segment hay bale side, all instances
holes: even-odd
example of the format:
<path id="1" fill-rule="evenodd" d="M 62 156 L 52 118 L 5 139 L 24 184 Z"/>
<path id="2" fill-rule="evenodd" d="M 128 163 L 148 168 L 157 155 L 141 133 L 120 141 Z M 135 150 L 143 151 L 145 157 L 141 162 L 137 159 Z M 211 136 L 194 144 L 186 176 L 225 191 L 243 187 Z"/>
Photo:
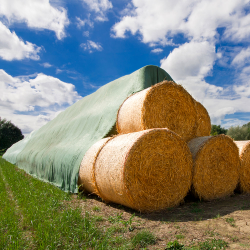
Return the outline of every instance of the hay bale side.
<path id="1" fill-rule="evenodd" d="M 135 94 L 130 97 L 123 103 L 118 112 L 117 119 L 117 131 L 120 133 L 129 133 L 154 128 L 168 128 L 181 136 L 186 141 L 187 141 L 195 137 L 196 133 L 196 129 L 197 115 L 194 100 L 188 92 L 181 86 L 172 81 L 164 81 Z"/>
<path id="2" fill-rule="evenodd" d="M 195 100 L 195 105 L 197 113 L 197 124 L 196 133 L 196 137 L 210 136 L 211 128 L 211 122 L 210 117 L 205 107 L 200 103 L 196 101 Z"/>
<path id="3" fill-rule="evenodd" d="M 148 212 L 158 210 L 177 205 L 183 200 L 191 186 L 192 170 L 192 157 L 187 145 L 183 139 L 175 133 L 167 129 L 151 129 L 138 132 L 120 135 L 109 141 L 103 148 L 97 158 L 95 165 L 95 172 L 96 182 L 100 197 L 105 201 L 112 202 L 124 205 L 143 212 Z"/>
<path id="4" fill-rule="evenodd" d="M 239 178 L 239 172 L 240 160 L 237 146 L 230 137 L 223 135 L 219 135 L 217 136 L 213 136 L 199 137 L 191 140 L 188 144 L 190 150 L 194 161 L 193 172 L 193 178 L 192 183 L 195 193 L 200 199 L 207 200 L 211 200 L 224 197 L 232 194 L 237 186 Z"/>
<path id="5" fill-rule="evenodd" d="M 107 138 L 102 139 L 94 144 L 86 153 L 83 158 L 80 166 L 78 180 L 78 185 L 80 190 L 83 190 L 89 193 L 94 193 L 98 195 L 98 191 L 96 186 L 95 175 L 95 170 L 94 172 L 95 166 L 95 162 L 99 153 L 104 146 L 111 138 L 111 137 Z"/>
<path id="6" fill-rule="evenodd" d="M 250 193 L 250 140 L 245 140 L 247 141 L 234 141 L 237 146 L 239 149 L 239 155 L 241 160 L 240 175 L 240 188 L 242 192 L 246 193 Z"/>

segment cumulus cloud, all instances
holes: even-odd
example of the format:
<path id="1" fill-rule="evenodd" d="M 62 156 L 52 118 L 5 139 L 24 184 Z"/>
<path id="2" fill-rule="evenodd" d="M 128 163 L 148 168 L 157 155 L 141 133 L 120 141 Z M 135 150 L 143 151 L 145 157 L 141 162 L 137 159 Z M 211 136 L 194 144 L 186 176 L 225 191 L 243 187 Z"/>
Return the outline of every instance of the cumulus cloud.
<path id="1" fill-rule="evenodd" d="M 108 19 L 107 20 L 106 14 L 108 10 L 113 8 L 112 3 L 108 0 L 82 0 L 88 7 L 90 10 L 96 13 L 96 18 L 94 18 L 98 21 L 107 21 Z"/>
<path id="2" fill-rule="evenodd" d="M 34 79 L 28 79 L 24 80 L 19 77 L 13 77 L 5 72 L 4 70 L 0 70 L 0 102 L 1 116 L 11 121 L 22 129 L 24 133 L 28 133 L 35 129 L 37 129 L 55 117 L 61 111 L 81 98 L 75 90 L 74 85 L 60 81 L 60 80 L 51 76 L 48 76 L 41 73 L 37 75 Z"/>
<path id="3" fill-rule="evenodd" d="M 233 39 L 236 37 L 246 37 L 250 34 L 249 29 L 250 19 L 249 15 L 244 16 L 243 11 L 247 1 L 243 0 L 229 0 L 226 2 L 223 0 L 192 0 L 188 1 L 182 0 L 177 1 L 167 0 L 163 1 L 159 0 L 152 1 L 148 0 L 143 1 L 139 0 L 132 0 L 134 8 L 131 11 L 130 15 L 127 11 L 118 23 L 115 24 L 112 29 L 115 37 L 120 37 L 124 38 L 127 32 L 131 32 L 133 35 L 137 33 L 141 35 L 143 43 L 158 42 L 166 42 L 177 34 L 184 34 L 188 39 L 203 40 L 213 40 L 218 35 L 217 28 L 222 27 L 226 28 L 225 34 Z"/>
<path id="4" fill-rule="evenodd" d="M 1 0 L 0 16 L 4 16 L 10 24 L 17 22 L 25 22 L 28 27 L 32 28 L 41 29 L 45 29 L 50 30 L 55 32 L 58 39 L 61 39 L 66 36 L 65 32 L 65 28 L 69 23 L 67 15 L 67 11 L 63 7 L 59 7 L 55 8 L 50 4 L 49 0 L 11 0 L 13 1 L 5 0 Z"/>
<path id="5" fill-rule="evenodd" d="M 36 45 L 26 41 L 26 42 L 19 38 L 14 31 L 12 33 L 1 21 L 0 24 L 0 57 L 4 60 L 10 61 L 15 60 L 21 60 L 26 58 L 35 60 L 39 60 L 40 58 L 38 54 L 40 52 L 41 48 L 37 46 Z"/>
<path id="6" fill-rule="evenodd" d="M 193 77 L 197 77 L 201 79 L 208 75 L 211 71 L 213 67 L 214 62 L 216 58 L 215 47 L 214 45 L 206 41 L 200 42 L 196 42 L 192 41 L 182 45 L 175 49 L 165 58 L 161 60 L 161 67 L 167 71 L 173 78 L 179 81 L 184 79 L 189 76 Z"/>
<path id="7" fill-rule="evenodd" d="M 89 51 L 87 52 L 91 53 L 95 50 L 100 51 L 102 51 L 103 48 L 102 47 L 100 44 L 90 40 L 89 40 L 85 43 L 83 43 L 79 46 L 82 47 L 85 51 Z"/>

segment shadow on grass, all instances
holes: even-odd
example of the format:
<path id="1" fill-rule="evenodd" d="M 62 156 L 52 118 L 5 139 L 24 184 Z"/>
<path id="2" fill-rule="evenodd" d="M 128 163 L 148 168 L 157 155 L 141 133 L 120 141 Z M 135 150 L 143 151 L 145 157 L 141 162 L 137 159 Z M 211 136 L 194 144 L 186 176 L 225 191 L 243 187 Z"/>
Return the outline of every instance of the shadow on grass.
<path id="1" fill-rule="evenodd" d="M 198 221 L 202 221 L 210 219 L 219 218 L 223 216 L 227 215 L 235 211 L 244 210 L 250 210 L 250 195 L 236 193 L 229 197 L 224 198 L 211 201 L 201 201 L 198 199 L 191 196 L 187 196 L 182 204 L 176 207 L 163 210 L 157 212 L 149 213 L 140 213 L 134 210 L 124 206 L 118 204 L 110 203 L 105 203 L 109 206 L 118 209 L 122 212 L 126 212 L 132 215 L 133 214 L 142 218 L 146 218 L 150 220 L 156 221 L 175 222 Z M 95 195 L 86 194 L 82 194 L 84 198 L 82 199 L 94 199 L 98 201 L 102 201 L 102 199 Z"/>

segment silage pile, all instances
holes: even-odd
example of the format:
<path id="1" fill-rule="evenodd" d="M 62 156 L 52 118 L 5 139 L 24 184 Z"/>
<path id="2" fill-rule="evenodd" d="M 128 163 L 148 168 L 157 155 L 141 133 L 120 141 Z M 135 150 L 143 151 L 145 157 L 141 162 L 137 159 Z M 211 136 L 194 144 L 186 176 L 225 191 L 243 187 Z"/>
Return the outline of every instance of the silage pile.
<path id="1" fill-rule="evenodd" d="M 81 164 L 78 183 L 82 188 L 90 193 L 95 193 L 105 201 L 121 204 L 143 212 L 153 211 L 178 205 L 187 194 L 192 185 L 193 193 L 201 199 L 210 200 L 230 195 L 234 190 L 238 182 L 239 175 L 238 170 L 240 162 L 237 147 L 229 137 L 223 136 L 210 137 L 211 124 L 209 114 L 202 104 L 198 102 L 181 86 L 172 81 L 164 81 L 153 86 L 136 93 L 126 99 L 118 109 L 116 127 L 119 134 L 111 138 L 104 139 L 93 145 L 85 155 Z"/>

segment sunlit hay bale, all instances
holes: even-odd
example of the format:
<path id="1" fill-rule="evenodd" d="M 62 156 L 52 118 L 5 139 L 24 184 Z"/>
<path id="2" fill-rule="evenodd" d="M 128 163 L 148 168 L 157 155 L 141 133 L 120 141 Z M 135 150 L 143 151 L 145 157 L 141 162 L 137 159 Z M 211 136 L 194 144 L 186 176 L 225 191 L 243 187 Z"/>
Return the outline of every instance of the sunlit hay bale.
<path id="1" fill-rule="evenodd" d="M 211 131 L 211 122 L 210 117 L 207 111 L 204 106 L 200 103 L 196 101 L 195 100 L 195 105 L 197 113 L 197 122 L 196 137 L 209 136 Z"/>
<path id="2" fill-rule="evenodd" d="M 164 81 L 149 88 L 134 94 L 124 101 L 118 112 L 117 119 L 117 131 L 124 134 L 154 128 L 167 128 L 177 133 L 186 141 L 187 141 L 195 137 L 197 116 L 195 106 L 195 101 L 187 91 L 181 86 L 172 81 Z"/>
<path id="3" fill-rule="evenodd" d="M 107 142 L 99 154 L 95 164 L 95 177 L 99 195 L 103 200 L 124 205 L 142 212 L 148 212 L 158 210 L 177 205 L 183 200 L 191 186 L 192 172 L 192 157 L 187 145 L 183 139 L 175 133 L 167 129 L 153 129 L 127 134 L 119 135 Z"/>
<path id="4" fill-rule="evenodd" d="M 239 177 L 239 171 L 240 161 L 238 149 L 237 147 L 231 138 L 225 135 L 219 135 L 213 136 L 199 137 L 191 140 L 188 144 L 193 157 L 194 162 L 193 171 L 193 178 L 192 182 L 193 188 L 195 195 L 204 200 L 212 200 L 217 198 L 221 198 L 232 194 L 238 183 Z"/>
<path id="5" fill-rule="evenodd" d="M 95 162 L 99 153 L 104 146 L 111 138 L 111 137 L 107 138 L 102 139 L 94 144 L 86 153 L 83 158 L 80 166 L 78 180 L 78 186 L 80 190 L 83 190 L 89 193 L 94 193 L 98 195 L 98 191 L 96 187 L 95 176 L 94 174 Z"/>
<path id="6" fill-rule="evenodd" d="M 241 160 L 240 175 L 240 188 L 242 192 L 246 193 L 250 193 L 250 140 L 245 140 L 247 141 L 233 141 L 235 142 L 239 149 L 239 155 Z"/>

